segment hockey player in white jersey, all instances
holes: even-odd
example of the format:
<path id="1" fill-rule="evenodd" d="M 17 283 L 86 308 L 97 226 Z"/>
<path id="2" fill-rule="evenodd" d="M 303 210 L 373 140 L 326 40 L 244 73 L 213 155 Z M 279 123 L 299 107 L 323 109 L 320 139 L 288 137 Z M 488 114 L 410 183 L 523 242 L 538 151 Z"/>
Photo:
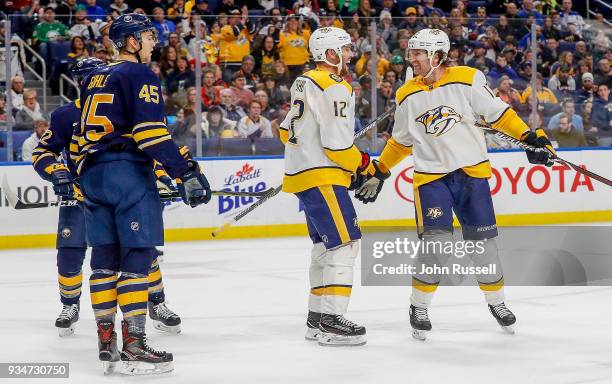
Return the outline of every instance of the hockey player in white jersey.
<path id="1" fill-rule="evenodd" d="M 343 29 L 328 27 L 315 30 L 309 40 L 309 48 L 318 67 L 296 78 L 291 88 L 291 109 L 281 125 L 281 138 L 285 144 L 285 174 L 283 182 L 283 191 L 295 194 L 303 204 L 310 237 L 314 243 L 311 254 L 309 307 L 306 338 L 323 344 L 344 345 L 360 345 L 365 343 L 366 328 L 344 318 L 351 294 L 355 259 L 360 252 L 360 241 L 361 235 L 355 211 L 348 193 L 353 175 L 365 173 L 367 169 L 375 169 L 368 154 L 360 152 L 353 143 L 354 129 L 354 98 L 352 87 L 343 78 L 353 54 L 350 36 Z"/>
<path id="2" fill-rule="evenodd" d="M 492 173 L 483 132 L 474 124 L 483 122 L 535 147 L 553 149 L 542 129 L 532 132 L 513 110 L 491 91 L 482 72 L 466 66 L 446 67 L 444 63 L 450 48 L 448 36 L 439 29 L 422 29 L 410 39 L 407 57 L 416 77 L 403 85 L 396 93 L 397 108 L 392 136 L 381 154 L 379 168 L 386 172 L 411 153 L 414 157 L 414 175 L 413 180 L 417 228 L 421 239 L 426 242 L 441 242 L 452 241 L 453 210 L 460 222 L 464 241 L 483 241 L 485 250 L 469 254 L 475 266 L 496 265 L 496 273 L 476 276 L 483 292 L 491 314 L 504 329 L 511 333 L 516 317 L 504 304 L 504 280 L 495 240 L 497 229 L 488 180 Z M 425 339 L 425 332 L 431 330 L 428 308 L 442 275 L 413 274 L 410 319 L 414 338 Z M 356 190 L 356 197 L 365 203 L 374 202 L 382 186 L 382 179 L 374 175 Z M 438 252 L 418 254 L 416 272 L 423 266 L 445 265 L 451 255 L 441 253 L 438 247 Z M 527 153 L 528 160 L 535 164 L 553 165 L 547 151 Z"/>

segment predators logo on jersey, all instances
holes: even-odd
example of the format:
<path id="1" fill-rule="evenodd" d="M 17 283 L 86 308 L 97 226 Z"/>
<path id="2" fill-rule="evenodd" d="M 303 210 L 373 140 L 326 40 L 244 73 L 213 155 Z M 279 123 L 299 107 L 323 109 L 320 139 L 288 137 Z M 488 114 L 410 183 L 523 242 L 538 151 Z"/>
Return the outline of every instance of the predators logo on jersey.
<path id="1" fill-rule="evenodd" d="M 443 105 L 429 110 L 417 117 L 416 121 L 424 126 L 427 134 L 432 134 L 436 136 L 439 136 L 447 132 L 457 123 L 461 120 L 462 116 L 457 113 L 453 108 Z"/>

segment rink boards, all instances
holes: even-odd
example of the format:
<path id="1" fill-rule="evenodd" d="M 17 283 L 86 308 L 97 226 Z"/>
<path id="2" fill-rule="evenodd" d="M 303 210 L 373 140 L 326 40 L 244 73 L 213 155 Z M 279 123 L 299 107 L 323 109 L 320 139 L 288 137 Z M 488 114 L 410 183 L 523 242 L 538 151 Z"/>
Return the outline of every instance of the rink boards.
<path id="1" fill-rule="evenodd" d="M 499 225 L 528 225 L 610 221 L 612 217 L 612 189 L 560 165 L 551 168 L 529 165 L 523 152 L 508 151 L 490 153 L 493 175 L 489 182 L 492 191 Z M 192 209 L 180 202 L 171 203 L 165 207 L 164 217 L 167 241 L 178 241 L 211 239 L 211 231 L 253 203 L 253 199 L 234 197 L 215 197 L 208 205 Z M 204 159 L 200 161 L 213 189 L 260 191 L 281 184 L 283 172 L 283 159 L 279 157 L 241 157 L 236 158 Z M 392 170 L 392 176 L 385 185 L 376 203 L 365 205 L 355 201 L 362 228 L 414 225 L 414 214 L 412 177 L 413 163 L 410 156 Z M 281 193 L 257 209 L 223 233 L 222 238 L 242 238 L 304 235 L 306 231 L 303 213 L 297 199 L 292 195 Z M 9 207 L 4 197 L 4 191 L 0 191 L 0 248 L 54 246 L 58 209 L 52 208 L 17 211 Z M 28 163 L 0 163 L 0 178 L 6 176 L 13 189 L 27 202 L 56 201 L 51 184 L 42 181 Z M 608 149 L 562 150 L 560 156 L 609 178 L 612 178 L 612 150 Z"/>

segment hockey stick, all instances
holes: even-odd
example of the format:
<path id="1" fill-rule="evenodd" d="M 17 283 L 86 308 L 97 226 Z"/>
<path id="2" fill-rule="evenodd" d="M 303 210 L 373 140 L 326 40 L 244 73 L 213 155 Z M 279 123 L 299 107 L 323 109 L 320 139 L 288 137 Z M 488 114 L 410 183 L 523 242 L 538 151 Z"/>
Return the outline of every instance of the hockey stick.
<path id="1" fill-rule="evenodd" d="M 222 232 L 245 216 L 270 199 L 280 193 L 282 189 L 282 185 L 281 185 L 271 190 L 271 192 L 247 208 L 237 214 L 221 226 L 217 228 L 211 233 L 212 237 L 217 237 Z M 380 115 L 373 121 L 365 127 L 364 127 L 359 131 L 354 134 L 354 138 L 356 139 L 364 135 L 368 131 L 376 126 L 393 114 L 395 110 L 395 105 L 394 107 Z"/>
<path id="2" fill-rule="evenodd" d="M 4 175 L 2 183 L 2 187 L 5 192 L 5 196 L 10 206 L 17 210 L 56 207 L 74 206 L 78 205 L 78 200 L 74 199 L 61 199 L 54 202 L 26 203 L 19 199 L 15 192 L 10 186 L 8 182 L 8 178 Z M 223 190 L 217 191 L 212 191 L 212 195 L 223 196 L 230 196 L 251 197 L 262 198 L 273 189 L 269 189 L 264 191 L 256 192 L 227 191 Z M 167 193 L 160 193 L 161 201 L 181 201 L 181 196 L 179 192 Z"/>
<path id="3" fill-rule="evenodd" d="M 489 126 L 480 123 L 476 123 L 477 126 L 495 134 L 498 138 L 514 144 L 525 150 L 536 152 L 540 152 L 544 151 L 548 152 L 551 159 L 555 162 L 562 164 L 571 168 L 577 172 L 585 175 L 611 187 L 612 185 L 612 181 L 604 177 L 590 171 L 560 157 L 547 148 L 537 148 L 519 140 L 500 131 L 496 130 Z"/>

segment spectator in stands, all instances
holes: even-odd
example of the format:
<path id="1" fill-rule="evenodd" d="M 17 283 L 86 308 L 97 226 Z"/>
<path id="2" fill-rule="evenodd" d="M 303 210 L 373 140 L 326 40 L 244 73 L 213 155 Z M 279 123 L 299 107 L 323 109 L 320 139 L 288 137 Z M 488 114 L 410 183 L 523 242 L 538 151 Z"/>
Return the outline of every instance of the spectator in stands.
<path id="1" fill-rule="evenodd" d="M 158 46 L 164 46 L 168 45 L 168 38 L 171 33 L 176 32 L 176 28 L 175 24 L 171 21 L 165 20 L 164 9 L 160 7 L 155 7 L 153 10 L 153 25 L 157 31 L 158 41 Z M 117 1 L 124 1 L 122 0 L 114 0 Z"/>
<path id="2" fill-rule="evenodd" d="M 13 110 L 19 110 L 23 108 L 24 102 L 24 93 L 25 81 L 22 76 L 13 76 L 11 80 L 11 88 L 9 91 L 11 94 L 11 102 Z"/>
<path id="3" fill-rule="evenodd" d="M 576 95 L 575 99 L 577 104 L 579 105 L 585 102 L 586 100 L 593 99 L 597 89 L 594 84 L 594 78 L 592 74 L 588 72 L 582 74 L 582 86 Z"/>
<path id="4" fill-rule="evenodd" d="M 233 121 L 239 121 L 242 117 L 247 116 L 243 108 L 235 104 L 233 98 L 233 93 L 231 89 L 222 89 L 220 92 L 221 98 L 221 102 L 220 107 L 223 111 L 226 118 Z"/>
<path id="5" fill-rule="evenodd" d="M 166 79 L 167 86 L 170 93 L 172 96 L 176 93 L 183 93 L 187 89 L 195 86 L 195 76 L 189 65 L 186 57 L 179 57 L 177 60 L 177 68 L 173 69 L 168 75 Z"/>
<path id="6" fill-rule="evenodd" d="M 513 36 L 515 35 L 515 31 L 513 27 L 509 24 L 507 16 L 503 14 L 499 16 L 499 20 L 498 21 L 495 25 L 496 30 L 497 30 L 500 37 L 500 38 L 505 40 L 508 36 Z"/>
<path id="7" fill-rule="evenodd" d="M 171 32 L 168 37 L 167 45 L 174 47 L 178 54 L 178 56 L 182 56 L 187 58 L 194 56 L 190 52 L 185 43 L 182 39 L 179 33 L 175 32 Z M 205 40 L 206 36 L 206 30 L 203 25 L 201 28 L 201 39 Z M 203 63 L 206 63 L 206 60 L 202 60 Z"/>
<path id="8" fill-rule="evenodd" d="M 548 72 L 545 73 L 550 73 L 552 67 L 554 63 L 558 62 L 560 54 L 559 49 L 559 45 L 557 40 L 553 38 L 547 38 L 541 54 L 542 68 Z"/>
<path id="9" fill-rule="evenodd" d="M 544 21 L 544 25 L 542 31 L 543 36 L 548 40 L 548 39 L 552 39 L 556 41 L 560 40 L 561 36 L 560 31 L 556 28 L 553 26 L 553 22 L 552 17 L 548 16 L 547 16 Z"/>
<path id="10" fill-rule="evenodd" d="M 512 2 L 505 2 L 506 11 L 505 15 L 511 28 L 513 32 L 512 34 L 518 37 L 517 35 L 519 30 L 521 30 L 522 25 L 523 21 L 518 16 L 518 9 L 516 4 Z"/>
<path id="11" fill-rule="evenodd" d="M 424 15 L 425 17 L 429 17 L 432 13 L 436 12 L 440 15 L 443 15 L 444 13 L 441 9 L 434 6 L 434 0 L 424 0 L 423 3 L 423 7 Z"/>
<path id="12" fill-rule="evenodd" d="M 399 29 L 405 29 L 409 30 L 413 33 L 425 27 L 417 18 L 417 11 L 415 7 L 408 7 L 405 11 L 405 16 L 399 25 Z"/>
<path id="13" fill-rule="evenodd" d="M 255 28 L 248 18 L 248 12 L 241 13 L 238 9 L 231 9 L 227 25 L 222 26 L 219 44 L 219 60 L 223 68 L 223 79 L 227 82 L 231 80 L 234 73 L 240 68 L 243 58 L 250 53 L 250 45 L 251 35 L 255 32 Z M 234 1 L 232 0 L 223 0 L 226 1 Z"/>
<path id="14" fill-rule="evenodd" d="M 55 9 L 56 14 L 60 16 L 56 18 L 65 25 L 70 26 L 75 23 L 76 13 L 77 9 L 76 0 L 63 0 Z"/>
<path id="15" fill-rule="evenodd" d="M 576 83 L 571 73 L 573 72 L 571 67 L 568 65 L 562 65 L 558 70 L 549 80 L 548 84 L 548 88 L 552 90 L 559 98 L 566 97 L 571 97 L 573 92 L 576 91 Z"/>
<path id="16" fill-rule="evenodd" d="M 128 4 L 125 3 L 124 0 L 113 0 L 113 1 L 109 6 L 110 10 L 112 11 L 116 11 L 119 15 L 132 12 Z M 153 9 L 153 13 L 155 16 L 155 13 Z M 162 11 L 163 13 L 163 8 Z"/>
<path id="17" fill-rule="evenodd" d="M 612 78 L 612 66 L 608 58 L 602 58 L 598 63 L 597 68 L 594 72 L 594 82 L 597 84 L 607 84 L 610 89 Z"/>
<path id="18" fill-rule="evenodd" d="M 470 21 L 468 25 L 470 31 L 477 36 L 486 32 L 486 27 L 491 25 L 487 17 L 486 7 L 481 6 L 477 8 L 476 18 Z"/>
<path id="19" fill-rule="evenodd" d="M 68 32 L 71 37 L 79 36 L 85 39 L 94 43 L 99 39 L 100 35 L 99 27 L 101 23 L 97 22 L 92 23 L 87 17 L 87 13 L 86 8 L 82 5 L 77 5 L 75 9 L 75 15 L 73 19 L 74 21 L 71 26 Z"/>
<path id="20" fill-rule="evenodd" d="M 186 11 L 186 0 L 174 0 L 170 5 L 167 10 L 167 15 L 168 19 L 176 24 L 180 23 L 184 15 L 187 16 Z M 189 5 L 193 7 L 193 4 Z M 189 11 L 192 9 L 190 7 Z"/>
<path id="21" fill-rule="evenodd" d="M 106 18 L 106 13 L 104 9 L 96 4 L 96 0 L 86 0 L 87 7 L 86 5 L 87 14 L 89 19 L 89 20 L 93 22 L 97 20 L 105 20 Z"/>
<path id="22" fill-rule="evenodd" d="M 68 27 L 55 19 L 55 13 L 52 7 L 45 7 L 43 15 L 40 23 L 36 25 L 32 39 L 33 44 L 38 46 L 38 52 L 45 60 L 49 60 L 49 49 L 47 44 L 52 41 L 62 41 L 68 37 Z"/>
<path id="23" fill-rule="evenodd" d="M 74 36 L 71 40 L 71 48 L 68 54 L 68 58 L 75 60 L 83 59 L 84 58 L 89 57 L 89 53 L 86 47 L 85 40 L 80 36 Z"/>
<path id="24" fill-rule="evenodd" d="M 576 128 L 571 124 L 569 116 L 563 113 L 558 120 L 558 125 L 550 130 L 552 140 L 556 140 L 558 147 L 562 148 L 565 147 L 587 147 L 587 142 L 583 131 Z"/>
<path id="25" fill-rule="evenodd" d="M 522 6 L 517 15 L 521 18 L 526 18 L 530 16 L 534 17 L 538 24 L 542 24 L 544 20 L 544 18 L 542 14 L 535 9 L 533 4 L 533 0 L 523 0 Z"/>
<path id="26" fill-rule="evenodd" d="M 497 82 L 501 77 L 505 75 L 514 80 L 518 78 L 518 74 L 508 65 L 506 57 L 503 55 L 499 55 L 496 59 L 496 65 L 491 69 L 487 75 L 493 82 Z"/>
<path id="27" fill-rule="evenodd" d="M 543 78 L 540 73 L 536 73 L 536 94 L 537 100 L 541 110 L 540 112 L 545 116 L 550 116 L 558 111 L 558 100 L 555 94 L 550 89 L 543 86 Z M 530 100 L 530 96 L 532 92 L 532 88 L 530 84 L 521 95 L 521 99 L 526 108 L 530 108 L 531 101 Z"/>
<path id="28" fill-rule="evenodd" d="M 261 106 L 261 115 L 268 119 L 273 125 L 278 118 L 278 110 L 271 106 L 269 102 L 269 98 L 267 94 L 264 90 L 257 90 L 254 95 L 254 100 L 258 102 Z"/>
<path id="29" fill-rule="evenodd" d="M 486 47 L 483 43 L 479 41 L 475 41 L 473 44 L 473 57 L 467 62 L 467 66 L 475 68 L 482 67 L 486 68 L 485 74 L 489 72 L 495 65 L 495 62 L 485 56 L 486 52 Z"/>
<path id="30" fill-rule="evenodd" d="M 254 95 L 252 91 L 246 87 L 247 83 L 245 75 L 241 71 L 237 71 L 234 75 L 232 81 L 232 86 L 230 87 L 233 97 L 233 101 L 239 106 L 244 108 L 248 107 L 250 103 L 253 99 Z"/>
<path id="31" fill-rule="evenodd" d="M 167 78 L 171 71 L 177 67 L 177 62 L 178 56 L 177 52 L 175 48 L 171 46 L 167 46 L 162 49 L 160 57 L 160 66 L 161 70 L 162 78 Z"/>
<path id="32" fill-rule="evenodd" d="M 284 29 L 280 34 L 278 47 L 280 58 L 288 67 L 290 77 L 294 78 L 302 74 L 304 70 L 304 66 L 309 59 L 308 44 L 310 33 L 308 30 L 304 30 L 300 24 L 300 18 L 296 15 L 289 15 Z"/>
<path id="33" fill-rule="evenodd" d="M 0 121 L 6 121 L 7 117 L 6 104 L 6 97 L 4 93 L 0 93 Z"/>
<path id="34" fill-rule="evenodd" d="M 274 72 L 274 65 L 275 61 L 279 60 L 280 56 L 273 37 L 271 36 L 265 36 L 261 41 L 261 43 L 255 46 L 252 55 L 255 59 L 255 67 L 254 72 L 263 77 L 266 76 L 272 76 Z"/>
<path id="35" fill-rule="evenodd" d="M 456 47 L 463 49 L 468 46 L 470 42 L 464 36 L 463 26 L 459 24 L 457 25 L 452 25 L 449 37 L 451 44 L 451 46 Z"/>
<path id="36" fill-rule="evenodd" d="M 393 98 L 393 85 L 388 79 L 383 79 L 380 83 L 378 92 L 377 93 L 377 112 L 380 114 L 389 109 L 393 106 L 394 99 Z"/>
<path id="37" fill-rule="evenodd" d="M 594 100 L 591 115 L 591 120 L 593 127 L 597 127 L 598 145 L 607 147 L 612 146 L 612 99 L 610 96 L 610 87 L 605 83 L 598 85 L 597 96 Z"/>
<path id="38" fill-rule="evenodd" d="M 270 76 L 263 77 L 263 89 L 268 96 L 269 102 L 273 107 L 278 108 L 280 107 L 282 103 L 286 100 L 286 94 L 278 86 L 277 88 L 277 83 L 275 78 Z"/>
<path id="39" fill-rule="evenodd" d="M 171 133 L 171 135 L 176 144 L 180 146 L 190 146 L 195 138 L 195 121 L 193 113 L 187 117 L 185 115 L 185 111 L 182 109 L 178 109 L 176 116 L 177 120 L 174 128 Z M 189 148 L 193 151 L 195 148 Z"/>
<path id="40" fill-rule="evenodd" d="M 213 23 L 215 18 L 212 12 L 209 8 L 208 0 L 196 0 L 195 6 L 191 8 L 190 13 L 193 17 L 198 17 L 206 23 L 210 27 Z"/>
<path id="41" fill-rule="evenodd" d="M 563 0 L 562 2 L 560 16 L 560 22 L 563 29 L 567 29 L 569 24 L 572 23 L 577 27 L 577 31 L 580 33 L 585 26 L 585 23 L 581 15 L 577 12 L 572 10 L 572 0 Z"/>
<path id="42" fill-rule="evenodd" d="M 562 32 L 562 39 L 568 42 L 577 42 L 582 40 L 583 39 L 582 34 L 578 31 L 577 27 L 574 23 L 570 22 L 569 22 L 567 26 L 567 30 Z"/>
<path id="43" fill-rule="evenodd" d="M 512 87 L 513 81 L 506 75 L 499 77 L 497 89 L 495 91 L 495 95 L 499 97 L 506 103 L 514 109 L 518 109 L 522 99 L 520 94 L 517 90 Z"/>
<path id="44" fill-rule="evenodd" d="M 93 56 L 98 59 L 103 61 L 107 64 L 110 60 L 108 53 L 105 47 L 101 44 L 95 44 L 94 49 Z"/>
<path id="45" fill-rule="evenodd" d="M 214 71 L 208 68 L 203 72 L 203 81 L 201 95 L 202 102 L 205 108 L 209 108 L 213 106 L 221 103 L 220 92 L 220 87 L 214 86 L 215 78 Z"/>
<path id="46" fill-rule="evenodd" d="M 271 124 L 269 120 L 261 115 L 262 108 L 259 102 L 254 100 L 249 103 L 248 114 L 240 119 L 237 126 L 239 137 L 253 139 L 262 137 L 267 138 L 274 137 Z"/>
<path id="47" fill-rule="evenodd" d="M 585 41 L 581 40 L 582 41 L 577 41 L 575 45 L 574 56 L 574 60 L 578 62 L 584 59 L 588 53 L 588 49 L 587 45 Z"/>
<path id="48" fill-rule="evenodd" d="M 286 64 L 281 60 L 277 60 L 274 65 L 274 78 L 278 86 L 282 88 L 283 86 L 288 91 L 293 81 L 289 76 L 288 70 Z"/>
<path id="49" fill-rule="evenodd" d="M 182 108 L 184 112 L 186 119 L 193 119 L 194 122 L 196 118 L 192 115 L 195 115 L 197 105 L 195 104 L 199 102 L 196 91 L 194 87 L 186 88 L 186 101 Z M 173 99 L 180 99 L 180 97 L 173 97 Z"/>
<path id="50" fill-rule="evenodd" d="M 405 58 L 407 52 L 409 40 L 409 32 L 408 34 L 406 30 L 401 30 L 398 34 L 398 47 L 393 50 L 392 55 L 393 56 L 399 55 L 400 57 Z"/>
<path id="51" fill-rule="evenodd" d="M 164 113 L 168 116 L 176 116 L 179 110 L 181 109 L 180 106 L 174 98 L 171 98 L 166 87 L 162 86 L 162 97 L 164 101 Z"/>
<path id="52" fill-rule="evenodd" d="M 564 51 L 559 54 L 558 61 L 551 66 L 550 71 L 551 69 L 550 76 L 551 76 L 557 73 L 559 68 L 560 67 L 564 65 L 569 66 L 572 70 L 574 66 L 574 57 L 572 52 L 570 51 Z"/>
<path id="53" fill-rule="evenodd" d="M 389 46 L 396 46 L 398 39 L 398 28 L 393 22 L 390 11 L 385 11 L 380 13 L 380 20 L 377 28 L 377 32 L 382 38 Z"/>
<path id="54" fill-rule="evenodd" d="M 389 70 L 384 74 L 383 79 L 384 81 L 388 81 L 391 85 L 391 90 L 392 95 L 394 95 L 396 91 L 401 85 L 399 81 L 397 81 L 397 76 L 395 72 L 391 70 Z"/>
<path id="55" fill-rule="evenodd" d="M 255 61 L 254 57 L 250 55 L 246 55 L 243 59 L 240 69 L 240 72 L 244 75 L 246 82 L 245 88 L 249 89 L 254 92 L 256 85 L 259 81 L 259 77 L 254 71 L 255 65 Z"/>
<path id="56" fill-rule="evenodd" d="M 15 117 L 15 130 L 29 130 L 34 129 L 34 122 L 38 120 L 45 120 L 39 104 L 37 101 L 37 94 L 35 90 L 31 89 L 25 89 L 23 95 L 24 105 L 17 113 Z"/>
<path id="57" fill-rule="evenodd" d="M 370 18 L 376 17 L 377 11 L 376 9 L 372 7 L 372 4 L 370 0 L 360 0 L 358 8 L 356 14 L 358 17 L 360 22 L 366 23 L 370 21 Z"/>
<path id="58" fill-rule="evenodd" d="M 33 151 L 36 147 L 45 131 L 49 128 L 49 124 L 47 120 L 41 118 L 36 120 L 32 123 L 33 131 L 32 135 L 27 138 L 22 144 L 21 153 L 22 161 L 32 161 L 32 155 Z"/>
<path id="59" fill-rule="evenodd" d="M 570 117 L 570 121 L 572 126 L 581 131 L 584 131 L 584 127 L 582 117 L 576 114 L 575 113 L 575 104 L 572 99 L 568 98 L 568 99 L 563 100 L 561 104 L 562 108 L 562 112 L 555 115 L 551 118 L 548 125 L 548 129 L 551 130 L 558 126 L 560 117 L 564 114 Z"/>
<path id="60" fill-rule="evenodd" d="M 236 124 L 234 121 L 224 118 L 222 109 L 218 106 L 212 106 L 206 114 L 206 121 L 208 124 L 208 131 L 209 137 L 213 137 L 230 138 L 238 137 L 238 132 L 235 128 Z"/>

